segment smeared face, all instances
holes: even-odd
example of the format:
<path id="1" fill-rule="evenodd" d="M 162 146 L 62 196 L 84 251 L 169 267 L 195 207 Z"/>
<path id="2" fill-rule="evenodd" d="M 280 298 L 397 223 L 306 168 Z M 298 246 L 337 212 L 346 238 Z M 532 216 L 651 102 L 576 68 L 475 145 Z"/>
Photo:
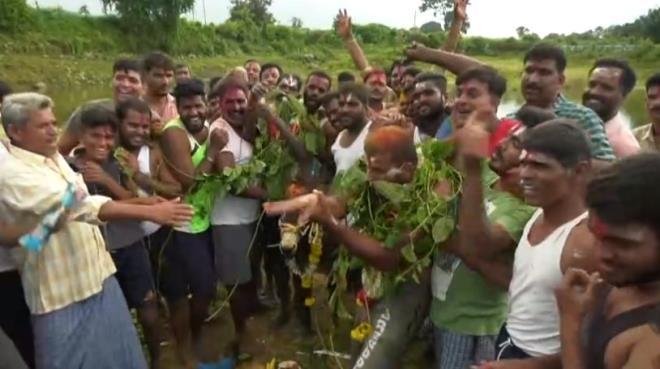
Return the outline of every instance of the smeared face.
<path id="1" fill-rule="evenodd" d="M 476 111 L 482 111 L 486 110 L 497 111 L 500 99 L 490 94 L 487 84 L 478 80 L 474 79 L 463 82 L 463 84 L 457 86 L 456 97 L 452 112 L 452 123 L 457 129 L 463 127 L 472 113 Z"/>
<path id="2" fill-rule="evenodd" d="M 28 121 L 23 126 L 19 127 L 11 126 L 7 132 L 8 136 L 15 142 L 17 146 L 31 152 L 36 153 L 48 157 L 54 155 L 57 151 L 58 131 L 56 118 L 51 108 L 47 108 L 31 114 Z"/>
<path id="3" fill-rule="evenodd" d="M 293 75 L 285 75 L 280 81 L 278 86 L 280 90 L 281 90 L 287 94 L 293 96 L 298 96 L 300 91 L 300 87 L 299 82 Z"/>
<path id="4" fill-rule="evenodd" d="M 638 224 L 609 224 L 602 221 L 595 212 L 590 211 L 588 226 L 596 240 L 599 263 L 598 270 L 602 278 L 608 283 L 617 287 L 622 287 L 660 281 L 660 247 L 656 233 L 650 227 Z"/>
<path id="5" fill-rule="evenodd" d="M 562 166 L 556 159 L 542 153 L 527 151 L 523 151 L 521 159 L 521 168 L 520 173 L 522 190 L 526 202 L 530 205 L 542 208 L 556 203 L 569 196 L 574 193 L 578 187 L 575 172 Z"/>
<path id="6" fill-rule="evenodd" d="M 387 80 L 385 74 L 381 73 L 372 73 L 366 81 L 366 84 L 370 91 L 370 99 L 379 102 L 384 100 L 387 94 Z"/>
<path id="7" fill-rule="evenodd" d="M 105 126 L 101 126 L 92 128 L 84 128 L 81 135 L 81 144 L 85 151 L 86 159 L 101 163 L 109 159 L 110 156 L 115 143 L 116 131 L 109 125 Z"/>
<path id="8" fill-rule="evenodd" d="M 151 118 L 150 114 L 143 113 L 133 110 L 129 110 L 127 113 L 125 118 L 120 122 L 119 131 L 120 138 L 123 146 L 130 150 L 135 150 L 147 144 L 151 133 Z"/>
<path id="9" fill-rule="evenodd" d="M 514 132 L 495 148 L 489 163 L 490 168 L 501 177 L 508 175 L 511 171 L 520 167 L 521 163 L 521 156 L 523 151 L 522 146 L 522 136 L 525 131 L 525 126 L 521 125 Z"/>
<path id="10" fill-rule="evenodd" d="M 184 97 L 179 100 L 177 107 L 181 120 L 188 131 L 192 134 L 198 133 L 205 128 L 205 124 L 207 112 L 206 102 L 204 96 L 196 95 L 197 96 Z"/>
<path id="11" fill-rule="evenodd" d="M 396 92 L 400 92 L 404 86 L 402 82 L 402 80 L 403 74 L 405 70 L 405 66 L 401 65 L 396 65 L 393 69 L 390 76 L 390 80 L 391 88 Z"/>
<path id="12" fill-rule="evenodd" d="M 367 122 L 367 107 L 358 99 L 349 93 L 349 94 L 339 96 L 338 105 L 339 107 L 337 119 L 337 129 L 341 130 L 346 129 L 351 129 L 362 125 Z"/>
<path id="13" fill-rule="evenodd" d="M 131 70 L 119 70 L 114 73 L 112 81 L 112 86 L 114 99 L 116 102 L 123 101 L 130 97 L 140 97 L 143 92 L 143 88 L 141 76 L 139 72 Z"/>
<path id="14" fill-rule="evenodd" d="M 414 164 L 410 165 L 406 165 L 399 163 L 393 159 L 393 153 L 384 150 L 377 152 L 367 154 L 367 176 L 370 181 L 383 181 L 402 184 L 411 182 L 414 172 L 410 168 L 415 168 Z"/>
<path id="15" fill-rule="evenodd" d="M 145 74 L 145 81 L 147 88 L 148 93 L 153 96 L 159 97 L 163 97 L 168 95 L 171 89 L 174 78 L 174 70 L 166 70 L 162 68 L 154 68 Z"/>
<path id="16" fill-rule="evenodd" d="M 314 76 L 310 76 L 305 87 L 304 96 L 304 103 L 307 108 L 311 111 L 315 111 L 319 108 L 322 97 L 329 91 L 330 87 L 330 81 L 322 77 L 313 75 Z"/>
<path id="17" fill-rule="evenodd" d="M 227 91 L 220 101 L 220 107 L 222 114 L 222 116 L 230 125 L 238 127 L 242 126 L 244 122 L 247 110 L 248 100 L 244 91 L 239 88 L 233 88 Z"/>
<path id="18" fill-rule="evenodd" d="M 412 96 L 412 102 L 414 109 L 417 118 L 425 119 L 426 118 L 436 117 L 443 112 L 445 100 L 443 92 L 433 83 L 426 81 L 424 82 L 416 83 Z"/>
<path id="19" fill-rule="evenodd" d="M 262 71 L 261 76 L 261 83 L 265 86 L 269 88 L 273 88 L 276 87 L 278 82 L 280 78 L 280 73 L 278 69 L 273 67 Z"/>
<path id="20" fill-rule="evenodd" d="M 625 98 L 621 84 L 621 80 L 623 73 L 621 69 L 609 67 L 601 67 L 593 70 L 589 78 L 588 85 L 583 95 L 582 101 L 584 106 L 588 107 L 595 111 L 605 122 L 610 119 L 616 114 L 623 103 Z"/>
<path id="21" fill-rule="evenodd" d="M 660 85 L 655 85 L 657 86 L 652 86 L 648 89 L 646 103 L 647 111 L 650 117 L 652 122 L 656 124 L 660 124 Z"/>
<path id="22" fill-rule="evenodd" d="M 522 93 L 525 99 L 527 104 L 538 107 L 545 108 L 553 103 L 561 91 L 565 78 L 563 74 L 559 72 L 555 61 L 551 59 L 545 60 L 528 60 L 525 65 L 523 75 L 521 82 Z"/>
<path id="23" fill-rule="evenodd" d="M 257 62 L 250 62 L 245 65 L 245 67 L 247 74 L 248 78 L 248 82 L 252 85 L 260 81 L 260 74 L 261 68 L 259 63 Z"/>

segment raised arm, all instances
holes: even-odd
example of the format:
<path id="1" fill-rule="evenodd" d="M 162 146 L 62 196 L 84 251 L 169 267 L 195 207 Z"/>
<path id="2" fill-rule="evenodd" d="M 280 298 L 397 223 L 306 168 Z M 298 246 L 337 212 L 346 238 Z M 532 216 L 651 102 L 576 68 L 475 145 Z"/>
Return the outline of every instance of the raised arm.
<path id="1" fill-rule="evenodd" d="M 483 63 L 475 59 L 462 54 L 436 49 L 432 49 L 417 43 L 413 43 L 410 47 L 405 50 L 407 57 L 412 60 L 424 62 L 437 65 L 456 75 L 459 75 L 470 68 L 484 65 Z"/>
<path id="2" fill-rule="evenodd" d="M 362 72 L 367 71 L 370 67 L 369 63 L 361 47 L 354 37 L 352 31 L 352 20 L 345 9 L 344 10 L 340 10 L 336 18 L 337 32 L 344 44 L 357 68 Z"/>
<path id="3" fill-rule="evenodd" d="M 467 17 L 466 8 L 469 0 L 455 0 L 454 14 L 451 26 L 445 43 L 442 49 L 448 52 L 453 52 L 456 50 L 461 34 L 462 28 Z"/>

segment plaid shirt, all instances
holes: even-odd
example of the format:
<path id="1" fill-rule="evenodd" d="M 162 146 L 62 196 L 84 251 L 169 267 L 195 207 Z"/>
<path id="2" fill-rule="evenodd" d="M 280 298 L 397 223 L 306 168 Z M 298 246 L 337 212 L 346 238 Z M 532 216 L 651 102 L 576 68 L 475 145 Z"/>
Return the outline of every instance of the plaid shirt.
<path id="1" fill-rule="evenodd" d="M 654 131 L 653 124 L 649 124 L 636 128 L 633 132 L 639 142 L 642 151 L 650 151 L 652 152 L 656 151 L 660 151 L 660 142 L 656 142 L 655 137 Z"/>
<path id="2" fill-rule="evenodd" d="M 33 314 L 45 314 L 83 300 L 101 291 L 103 281 L 115 272 L 114 264 L 106 249 L 100 230 L 95 224 L 99 224 L 98 214 L 101 206 L 111 199 L 100 196 L 88 196 L 70 215 L 70 220 L 57 232 L 52 235 L 42 250 L 38 252 L 16 249 L 14 255 L 20 270 L 28 306 Z M 60 202 L 69 183 L 77 185 L 80 189 L 87 190 L 82 177 L 73 172 L 62 156 L 58 154 L 48 158 L 19 148 L 11 145 L 9 155 L 0 166 L 0 222 L 35 222 L 56 204 Z"/>
<path id="3" fill-rule="evenodd" d="M 615 160 L 615 156 L 613 150 L 607 137 L 603 121 L 593 110 L 578 104 L 569 101 L 562 95 L 560 95 L 554 105 L 554 112 L 557 117 L 576 120 L 579 125 L 586 132 L 590 139 L 592 154 L 594 159 L 609 161 Z"/>

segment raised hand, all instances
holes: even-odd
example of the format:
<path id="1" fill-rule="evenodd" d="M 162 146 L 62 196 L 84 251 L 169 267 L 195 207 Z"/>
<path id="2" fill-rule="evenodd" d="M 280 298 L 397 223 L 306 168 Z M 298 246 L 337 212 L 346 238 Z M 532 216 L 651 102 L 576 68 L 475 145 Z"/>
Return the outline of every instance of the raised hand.
<path id="1" fill-rule="evenodd" d="M 555 291 L 558 307 L 561 314 L 566 314 L 575 318 L 580 318 L 585 316 L 588 311 L 594 304 L 597 289 L 596 287 L 603 282 L 598 273 L 594 273 L 590 274 L 581 269 L 571 268 L 565 272 L 561 285 Z"/>
<path id="2" fill-rule="evenodd" d="M 342 10 L 340 9 L 336 19 L 337 34 L 344 40 L 348 40 L 352 38 L 352 20 L 348 13 L 346 9 Z"/>
<path id="3" fill-rule="evenodd" d="M 413 41 L 404 51 L 404 53 L 408 59 L 415 61 L 422 61 L 422 56 L 424 53 L 428 48 L 424 45 L 420 43 Z"/>
<path id="4" fill-rule="evenodd" d="M 209 155 L 214 156 L 227 145 L 228 141 L 228 133 L 223 129 L 213 129 L 210 134 L 209 142 Z"/>
<path id="5" fill-rule="evenodd" d="M 457 130 L 456 137 L 456 141 L 460 154 L 467 158 L 480 159 L 487 158 L 489 153 L 488 151 L 490 134 L 487 128 L 493 118 L 494 114 L 492 110 L 474 111 L 466 122 L 465 126 Z"/>
<path id="6" fill-rule="evenodd" d="M 469 1 L 467 0 L 455 0 L 455 4 L 454 13 L 455 19 L 459 19 L 463 21 L 467 18 L 467 13 L 466 9 Z"/>

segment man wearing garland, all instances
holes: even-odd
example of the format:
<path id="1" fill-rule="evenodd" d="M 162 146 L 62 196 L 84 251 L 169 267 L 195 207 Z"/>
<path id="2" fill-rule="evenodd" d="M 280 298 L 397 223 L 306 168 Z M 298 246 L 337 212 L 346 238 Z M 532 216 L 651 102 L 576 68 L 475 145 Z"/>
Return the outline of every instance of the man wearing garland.
<path id="1" fill-rule="evenodd" d="M 362 350 L 355 358 L 354 368 L 394 368 L 425 318 L 430 300 L 430 263 L 437 246 L 449 238 L 454 228 L 453 210 L 458 174 L 445 160 L 452 152 L 451 148 L 441 142 L 429 142 L 422 147 L 424 157 L 419 159 L 409 130 L 396 126 L 386 126 L 370 132 L 365 141 L 366 167 L 362 160 L 339 178 L 335 187 L 337 196 L 325 195 L 319 192 L 278 203 L 265 204 L 266 213 L 278 214 L 300 211 L 299 223 L 305 223 L 307 219 L 317 222 L 344 245 L 347 253 L 361 260 L 364 264 L 363 282 L 367 293 L 362 302 L 370 313 L 371 321 L 363 323 L 352 333 L 353 339 L 364 342 Z M 336 220 L 346 216 L 346 209 L 350 209 L 349 216 L 353 218 L 351 228 Z M 349 265 L 351 257 L 346 254 L 340 264 Z M 423 215 L 418 210 L 422 204 L 428 205 Z M 378 214 L 376 219 L 371 219 L 369 214 Z M 430 156 L 437 160 L 427 160 Z"/>

